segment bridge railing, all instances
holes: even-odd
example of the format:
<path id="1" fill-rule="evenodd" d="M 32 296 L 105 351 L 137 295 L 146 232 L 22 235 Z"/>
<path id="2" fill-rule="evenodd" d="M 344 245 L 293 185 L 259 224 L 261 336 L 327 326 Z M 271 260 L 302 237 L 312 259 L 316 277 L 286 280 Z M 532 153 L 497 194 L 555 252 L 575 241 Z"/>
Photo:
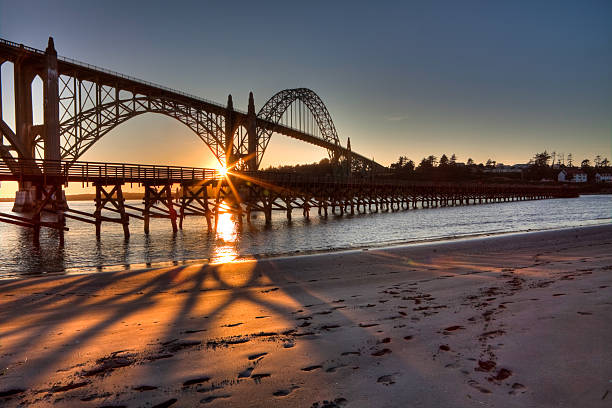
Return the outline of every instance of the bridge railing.
<path id="1" fill-rule="evenodd" d="M 0 161 L 0 179 L 17 181 L 34 179 L 44 182 L 60 182 L 64 183 L 69 181 L 98 182 L 103 181 L 144 183 L 151 182 L 169 182 L 176 183 L 192 181 L 207 180 L 221 178 L 216 169 L 189 167 L 117 163 L 73 161 L 73 162 L 37 159 L 33 160 L 19 159 L 9 166 L 4 161 Z"/>

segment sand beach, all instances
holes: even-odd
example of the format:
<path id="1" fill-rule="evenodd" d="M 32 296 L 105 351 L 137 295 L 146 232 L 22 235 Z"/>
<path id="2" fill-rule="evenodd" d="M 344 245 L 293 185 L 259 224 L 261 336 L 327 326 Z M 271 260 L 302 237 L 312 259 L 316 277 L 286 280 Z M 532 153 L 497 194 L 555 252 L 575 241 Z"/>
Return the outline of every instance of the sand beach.
<path id="1" fill-rule="evenodd" d="M 612 403 L 612 225 L 598 226 L 387 248 L 217 264 L 198 263 L 160 269 L 21 279 L 0 281 L 0 406 L 73 407 L 194 407 L 611 407 Z"/>

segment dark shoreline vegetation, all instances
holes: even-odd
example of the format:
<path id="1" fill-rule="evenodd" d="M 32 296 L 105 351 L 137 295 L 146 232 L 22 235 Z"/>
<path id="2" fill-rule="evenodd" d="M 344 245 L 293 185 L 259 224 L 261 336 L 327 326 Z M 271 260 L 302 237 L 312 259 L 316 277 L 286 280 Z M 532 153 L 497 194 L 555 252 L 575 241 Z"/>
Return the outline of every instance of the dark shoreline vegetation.
<path id="1" fill-rule="evenodd" d="M 574 167 L 570 154 L 568 158 L 568 165 L 564 164 L 566 160 L 554 162 L 554 156 L 545 151 L 535 155 L 528 163 L 505 166 L 490 159 L 485 163 L 476 164 L 470 157 L 465 164 L 457 161 L 456 155 L 452 154 L 450 158 L 444 153 L 439 159 L 433 155 L 423 158 L 418 165 L 405 156 L 401 156 L 383 172 L 376 171 L 376 178 L 381 179 L 426 182 L 484 183 L 503 184 L 568 185 L 578 189 L 581 194 L 612 194 L 612 185 L 608 183 L 595 183 L 595 173 L 612 173 L 612 168 L 608 159 L 596 156 L 593 167 L 588 159 L 583 160 L 580 167 Z M 348 175 L 348 161 L 342 161 L 335 166 L 329 159 L 325 158 L 317 163 L 298 165 L 271 166 L 263 170 L 264 172 L 279 173 L 287 173 L 312 176 Z M 562 170 L 571 171 L 581 170 L 587 174 L 589 180 L 585 183 L 557 182 L 557 176 Z M 370 171 L 352 163 L 351 168 L 351 176 L 358 180 L 367 178 L 371 176 Z"/>

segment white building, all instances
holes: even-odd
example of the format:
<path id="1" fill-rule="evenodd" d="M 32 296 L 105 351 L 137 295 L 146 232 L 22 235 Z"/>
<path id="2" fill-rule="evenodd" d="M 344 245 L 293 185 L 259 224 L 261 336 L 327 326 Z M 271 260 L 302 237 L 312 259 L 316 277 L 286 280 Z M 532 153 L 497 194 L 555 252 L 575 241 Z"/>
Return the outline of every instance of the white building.
<path id="1" fill-rule="evenodd" d="M 564 169 L 559 173 L 557 178 L 559 182 L 564 182 L 583 183 L 587 182 L 587 174 L 580 170 L 568 170 Z"/>
<path id="2" fill-rule="evenodd" d="M 595 181 L 598 183 L 612 183 L 612 174 L 608 173 L 596 173 L 595 177 Z"/>

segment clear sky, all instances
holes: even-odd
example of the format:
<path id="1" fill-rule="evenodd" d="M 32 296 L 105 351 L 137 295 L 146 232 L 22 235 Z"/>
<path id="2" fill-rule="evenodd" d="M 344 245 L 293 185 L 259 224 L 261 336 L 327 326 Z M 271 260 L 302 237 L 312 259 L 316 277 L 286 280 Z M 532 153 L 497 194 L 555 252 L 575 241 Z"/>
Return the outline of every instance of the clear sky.
<path id="1" fill-rule="evenodd" d="M 288 88 L 309 87 L 319 94 L 330 111 L 343 144 L 350 135 L 353 149 L 386 165 L 402 154 L 418 162 L 424 156 L 456 153 L 460 162 L 472 157 L 477 163 L 491 158 L 503 163 L 526 162 L 535 152 L 546 150 L 573 154 L 579 160 L 599 154 L 612 158 L 612 1 L 399 1 L 395 2 L 321 1 L 296 2 L 128 1 L 56 1 L 0 0 L 0 37 L 44 50 L 49 35 L 53 36 L 59 54 L 224 103 L 231 92 L 236 106 L 245 110 L 249 91 L 254 91 L 257 110 L 277 91 Z M 132 119 L 114 130 L 91 149 L 82 159 L 187 165 L 212 165 L 214 160 L 202 142 L 183 125 L 169 118 L 148 114 Z M 264 164 L 313 162 L 327 155 L 323 150 L 275 135 L 264 158 Z M 2 86 L 5 120 L 11 123 L 13 97 L 7 83 Z M 4 63 L 3 75 L 12 72 Z"/>

